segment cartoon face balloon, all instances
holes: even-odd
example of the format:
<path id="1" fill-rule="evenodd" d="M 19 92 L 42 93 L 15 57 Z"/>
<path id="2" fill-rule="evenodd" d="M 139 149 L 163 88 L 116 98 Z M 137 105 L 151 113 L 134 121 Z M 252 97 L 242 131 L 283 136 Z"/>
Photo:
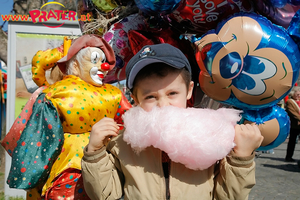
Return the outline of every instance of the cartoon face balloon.
<path id="1" fill-rule="evenodd" d="M 256 14 L 245 13 L 233 16 L 219 25 L 215 30 L 208 33 L 195 43 L 198 47 L 196 58 L 201 71 L 199 77 L 199 82 L 201 87 L 204 92 L 213 99 L 243 109 L 259 109 L 273 105 L 286 96 L 298 78 L 298 74 L 300 57 L 300 53 L 297 45 L 287 33 L 284 28 L 274 25 L 264 17 Z"/>

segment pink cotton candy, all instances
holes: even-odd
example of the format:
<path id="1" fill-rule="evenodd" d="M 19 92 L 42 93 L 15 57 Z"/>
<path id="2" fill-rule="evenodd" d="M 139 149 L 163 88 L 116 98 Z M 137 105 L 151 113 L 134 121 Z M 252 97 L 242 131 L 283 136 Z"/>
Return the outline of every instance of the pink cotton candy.
<path id="1" fill-rule="evenodd" d="M 235 146 L 234 141 L 235 131 L 234 127 L 240 119 L 240 111 L 233 109 L 225 108 L 221 108 L 217 110 L 210 109 L 190 108 L 179 108 L 171 106 L 167 106 L 162 108 L 155 107 L 148 113 L 138 106 L 127 111 L 123 116 L 125 130 L 123 139 L 138 153 L 151 145 L 167 153 L 172 161 L 184 164 L 188 168 L 195 170 L 202 170 L 209 167 L 219 160 L 225 157 L 231 150 Z"/>

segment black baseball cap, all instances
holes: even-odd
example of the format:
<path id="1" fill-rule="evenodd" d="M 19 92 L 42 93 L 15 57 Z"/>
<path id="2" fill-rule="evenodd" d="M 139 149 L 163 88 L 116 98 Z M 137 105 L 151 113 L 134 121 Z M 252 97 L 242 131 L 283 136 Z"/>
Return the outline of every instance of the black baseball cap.
<path id="1" fill-rule="evenodd" d="M 177 48 L 169 44 L 165 43 L 162 44 L 148 45 L 147 45 L 143 47 L 140 51 L 131 58 L 126 67 L 126 82 L 127 88 L 132 89 L 135 78 L 139 71 L 145 67 L 146 66 L 153 63 L 164 63 L 178 69 L 182 69 L 182 68 L 186 67 L 189 72 L 192 73 L 191 67 L 189 62 L 185 55 Z"/>

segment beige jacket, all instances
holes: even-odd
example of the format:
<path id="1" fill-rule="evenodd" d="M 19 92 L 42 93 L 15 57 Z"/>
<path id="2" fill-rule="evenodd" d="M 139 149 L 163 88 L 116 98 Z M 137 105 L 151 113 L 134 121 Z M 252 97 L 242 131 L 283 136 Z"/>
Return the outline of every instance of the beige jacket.
<path id="1" fill-rule="evenodd" d="M 162 151 L 151 146 L 136 154 L 127 143 L 123 141 L 122 132 L 120 135 L 112 140 L 106 148 L 105 147 L 95 152 L 88 152 L 84 148 L 84 156 L 82 160 L 82 173 L 85 189 L 88 195 L 92 199 L 119 199 L 123 194 L 125 200 L 161 200 L 166 199 L 166 188 L 161 159 Z M 187 168 L 183 164 L 171 162 L 169 184 L 171 200 L 192 200 L 196 199 L 201 200 L 243 200 L 248 199 L 248 195 L 251 189 L 255 184 L 255 170 L 254 155 L 244 158 L 237 158 L 233 153 L 208 169 L 195 171 Z"/>
<path id="2" fill-rule="evenodd" d="M 300 120 L 299 107 L 296 102 L 292 99 L 288 99 L 286 103 L 286 111 L 288 114 L 290 118 L 291 124 L 291 128 L 296 129 L 300 129 L 300 125 L 298 125 L 298 122 L 300 122 Z"/>

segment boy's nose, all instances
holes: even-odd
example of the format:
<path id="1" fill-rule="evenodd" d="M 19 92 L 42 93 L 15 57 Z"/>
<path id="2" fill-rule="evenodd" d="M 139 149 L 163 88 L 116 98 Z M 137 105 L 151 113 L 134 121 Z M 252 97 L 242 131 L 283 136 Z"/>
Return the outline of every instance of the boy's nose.
<path id="1" fill-rule="evenodd" d="M 168 106 L 169 104 L 170 103 L 166 100 L 168 99 L 162 98 L 160 99 L 159 99 L 158 103 L 158 107 Z"/>

